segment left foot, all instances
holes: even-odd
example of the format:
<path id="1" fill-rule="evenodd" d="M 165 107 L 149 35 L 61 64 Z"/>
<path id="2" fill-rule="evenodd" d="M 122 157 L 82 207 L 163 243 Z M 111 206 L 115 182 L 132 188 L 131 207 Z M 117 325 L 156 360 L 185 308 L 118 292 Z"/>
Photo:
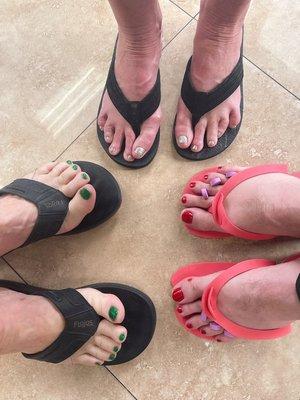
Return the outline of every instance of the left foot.
<path id="1" fill-rule="evenodd" d="M 201 20 L 199 24 L 194 42 L 194 49 L 190 74 L 190 79 L 196 91 L 207 92 L 212 90 L 224 80 L 232 71 L 239 60 L 242 37 L 242 31 L 241 27 L 235 27 L 230 31 L 224 31 L 224 34 L 216 33 L 208 29 L 201 27 Z M 217 145 L 218 140 L 225 132 L 228 127 L 233 128 L 239 124 L 241 118 L 240 109 L 241 92 L 239 87 L 235 92 L 219 105 L 201 117 L 193 130 L 192 124 L 192 116 L 180 96 L 178 104 L 177 115 L 175 129 L 175 134 L 178 146 L 183 149 L 189 148 L 194 152 L 200 152 L 204 145 L 205 134 L 209 148 Z"/>

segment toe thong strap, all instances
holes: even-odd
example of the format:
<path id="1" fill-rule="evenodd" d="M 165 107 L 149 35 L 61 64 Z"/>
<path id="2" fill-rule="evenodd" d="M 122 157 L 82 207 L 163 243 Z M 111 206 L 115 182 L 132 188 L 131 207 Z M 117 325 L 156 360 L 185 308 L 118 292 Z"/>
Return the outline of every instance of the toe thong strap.
<path id="1" fill-rule="evenodd" d="M 65 360 L 71 356 L 87 342 L 95 333 L 102 318 L 101 318 L 84 298 L 77 290 L 73 289 L 54 290 L 52 291 L 44 289 L 37 289 L 32 295 L 42 296 L 50 300 L 62 314 L 65 320 L 65 328 L 58 338 L 48 347 L 43 351 L 33 354 L 23 354 L 26 358 L 53 363 L 59 363 Z"/>
<path id="2" fill-rule="evenodd" d="M 203 115 L 219 105 L 231 95 L 241 85 L 243 78 L 243 59 L 242 53 L 235 67 L 228 77 L 214 89 L 209 92 L 197 92 L 190 81 L 190 73 L 192 58 L 188 61 L 181 89 L 181 96 L 186 106 L 192 114 L 194 127 L 196 124 Z"/>
<path id="3" fill-rule="evenodd" d="M 0 196 L 7 195 L 14 195 L 22 198 L 36 205 L 38 212 L 36 223 L 29 237 L 23 246 L 54 235 L 60 230 L 68 211 L 69 200 L 62 192 L 40 182 L 28 179 L 19 179 L 0 190 Z"/>
<path id="4" fill-rule="evenodd" d="M 218 308 L 218 296 L 221 290 L 226 283 L 233 278 L 238 275 L 253 269 L 267 267 L 275 264 L 272 260 L 257 259 L 255 260 L 248 260 L 237 264 L 226 270 L 214 279 L 204 292 L 202 298 L 202 309 L 208 318 L 214 321 L 231 334 L 238 338 L 253 340 L 273 339 L 284 336 L 290 333 L 291 329 L 290 325 L 275 329 L 264 330 L 248 328 L 237 324 L 227 318 Z"/>

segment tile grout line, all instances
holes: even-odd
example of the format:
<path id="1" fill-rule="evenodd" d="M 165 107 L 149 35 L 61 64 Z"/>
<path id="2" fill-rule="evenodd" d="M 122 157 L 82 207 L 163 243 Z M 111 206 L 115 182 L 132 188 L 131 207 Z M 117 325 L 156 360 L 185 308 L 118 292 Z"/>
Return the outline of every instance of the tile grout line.
<path id="1" fill-rule="evenodd" d="M 138 400 L 136 396 L 134 396 L 132 392 L 121 382 L 118 378 L 110 369 L 105 366 L 103 367 L 114 377 L 127 392 L 136 400 Z"/>

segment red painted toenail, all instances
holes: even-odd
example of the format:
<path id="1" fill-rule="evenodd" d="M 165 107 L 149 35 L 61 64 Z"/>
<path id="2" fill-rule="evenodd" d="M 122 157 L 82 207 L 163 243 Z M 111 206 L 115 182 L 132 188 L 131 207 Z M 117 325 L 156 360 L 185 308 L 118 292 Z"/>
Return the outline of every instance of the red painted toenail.
<path id="1" fill-rule="evenodd" d="M 172 294 L 172 297 L 174 301 L 179 302 L 183 300 L 184 298 L 183 292 L 182 292 L 181 288 L 178 288 L 174 290 Z"/>
<path id="2" fill-rule="evenodd" d="M 206 335 L 206 331 L 202 329 L 201 332 L 202 334 Z"/>
<path id="3" fill-rule="evenodd" d="M 191 211 L 184 211 L 181 217 L 183 222 L 188 223 L 188 224 L 192 223 L 193 219 L 193 215 Z"/>
<path id="4" fill-rule="evenodd" d="M 222 169 L 223 167 L 222 166 L 218 166 L 218 169 Z"/>
<path id="5" fill-rule="evenodd" d="M 183 311 L 182 307 L 178 306 L 180 307 L 177 307 L 177 311 L 178 313 L 182 313 Z"/>
<path id="6" fill-rule="evenodd" d="M 191 182 L 189 185 L 190 188 L 194 188 L 196 186 L 196 182 Z"/>
<path id="7" fill-rule="evenodd" d="M 188 282 L 191 282 L 192 280 L 192 278 L 188 278 Z"/>
<path id="8" fill-rule="evenodd" d="M 181 200 L 183 204 L 185 204 L 187 200 L 186 196 L 183 196 Z"/>
<path id="9" fill-rule="evenodd" d="M 217 339 L 217 342 L 221 342 L 221 340 L 219 339 Z"/>
<path id="10" fill-rule="evenodd" d="M 193 327 L 194 326 L 190 323 L 187 323 L 186 326 L 188 329 L 192 329 Z"/>
<path id="11" fill-rule="evenodd" d="M 207 180 L 208 179 L 208 175 L 204 175 L 204 180 Z"/>

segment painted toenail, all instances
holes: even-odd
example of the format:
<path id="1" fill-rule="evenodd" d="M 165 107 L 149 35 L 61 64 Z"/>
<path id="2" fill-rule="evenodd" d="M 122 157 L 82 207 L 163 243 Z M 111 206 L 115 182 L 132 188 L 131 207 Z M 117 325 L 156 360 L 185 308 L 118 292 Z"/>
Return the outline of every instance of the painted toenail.
<path id="1" fill-rule="evenodd" d="M 174 301 L 179 302 L 183 300 L 184 299 L 184 295 L 181 289 L 182 288 L 178 288 L 174 290 L 172 294 L 172 297 Z"/>
<path id="2" fill-rule="evenodd" d="M 209 196 L 208 192 L 206 188 L 201 188 L 201 195 L 206 201 L 209 197 Z"/>
<path id="3" fill-rule="evenodd" d="M 70 165 L 74 164 L 73 163 L 71 160 L 67 160 L 66 163 Z"/>
<path id="4" fill-rule="evenodd" d="M 218 168 L 219 170 L 223 168 L 222 166 L 218 166 Z"/>
<path id="5" fill-rule="evenodd" d="M 186 196 L 183 196 L 181 200 L 183 204 L 185 204 L 187 200 Z"/>
<path id="6" fill-rule="evenodd" d="M 118 315 L 118 310 L 115 306 L 111 306 L 109 310 L 109 316 L 111 320 L 115 321 Z"/>
<path id="7" fill-rule="evenodd" d="M 85 200 L 89 200 L 91 196 L 91 192 L 88 189 L 84 188 L 80 190 L 80 194 L 83 199 Z"/>
<path id="8" fill-rule="evenodd" d="M 129 154 L 127 157 L 128 162 L 129 161 L 133 161 L 135 159 L 132 157 L 133 156 Z"/>
<path id="9" fill-rule="evenodd" d="M 226 172 L 225 176 L 227 177 L 225 178 L 229 178 L 228 179 L 237 174 L 237 172 L 233 171 L 229 171 L 227 172 Z"/>
<path id="10" fill-rule="evenodd" d="M 190 188 L 194 188 L 196 186 L 196 182 L 191 182 L 189 185 Z"/>
<path id="11" fill-rule="evenodd" d="M 188 278 L 187 281 L 190 282 L 191 282 L 193 278 Z"/>
<path id="12" fill-rule="evenodd" d="M 196 152 L 198 148 L 198 146 L 197 145 L 193 145 L 191 148 L 192 151 Z"/>
<path id="13" fill-rule="evenodd" d="M 88 174 L 86 173 L 82 173 L 82 177 L 84 180 L 88 180 L 89 178 Z"/>
<path id="14" fill-rule="evenodd" d="M 219 339 L 217 339 L 217 342 L 221 342 L 221 340 Z"/>
<path id="15" fill-rule="evenodd" d="M 203 310 L 200 315 L 200 317 L 201 321 L 205 322 L 207 320 L 207 316 Z"/>
<path id="16" fill-rule="evenodd" d="M 113 349 L 113 350 L 116 354 L 119 350 L 119 347 L 115 346 Z"/>
<path id="17" fill-rule="evenodd" d="M 193 213 L 190 211 L 184 211 L 181 217 L 183 222 L 188 223 L 188 224 L 192 223 L 193 219 Z"/>
<path id="18" fill-rule="evenodd" d="M 186 326 L 188 329 L 192 329 L 193 327 L 194 326 L 190 323 L 187 323 Z"/>
<path id="19" fill-rule="evenodd" d="M 216 142 L 212 140 L 211 140 L 209 141 L 208 142 L 208 146 L 211 147 L 215 146 Z"/>
<path id="20" fill-rule="evenodd" d="M 116 358 L 116 355 L 115 354 L 111 354 L 109 357 L 109 360 L 112 361 Z"/>
<path id="21" fill-rule="evenodd" d="M 180 307 L 177 307 L 177 311 L 178 313 L 182 313 L 183 311 L 182 307 L 178 306 Z"/>
<path id="22" fill-rule="evenodd" d="M 204 180 L 207 180 L 208 179 L 208 175 L 204 175 Z"/>
<path id="23" fill-rule="evenodd" d="M 75 163 L 73 166 L 72 164 L 72 169 L 75 170 L 79 169 L 78 168 L 78 167 Z"/>
<path id="24" fill-rule="evenodd" d="M 201 333 L 204 335 L 206 335 L 206 331 L 202 329 L 201 328 Z"/>
<path id="25" fill-rule="evenodd" d="M 212 329 L 214 331 L 218 331 L 222 330 L 221 326 L 215 323 L 216 322 L 211 322 L 209 325 L 210 329 Z"/>
<path id="26" fill-rule="evenodd" d="M 112 154 L 116 152 L 116 148 L 113 146 L 112 145 L 109 149 L 110 153 Z"/>
<path id="27" fill-rule="evenodd" d="M 187 136 L 183 135 L 182 135 L 178 137 L 178 144 L 186 144 L 188 143 L 188 139 Z"/>
<path id="28" fill-rule="evenodd" d="M 145 153 L 145 149 L 141 147 L 137 147 L 135 150 L 135 155 L 136 153 L 137 158 L 141 158 L 143 157 Z"/>
<path id="29" fill-rule="evenodd" d="M 122 342 L 124 342 L 126 338 L 126 335 L 123 333 L 119 335 L 119 340 Z"/>
<path id="30" fill-rule="evenodd" d="M 213 178 L 210 182 L 210 185 L 213 187 L 220 185 L 222 182 L 220 178 L 219 177 L 215 177 L 217 178 Z"/>

